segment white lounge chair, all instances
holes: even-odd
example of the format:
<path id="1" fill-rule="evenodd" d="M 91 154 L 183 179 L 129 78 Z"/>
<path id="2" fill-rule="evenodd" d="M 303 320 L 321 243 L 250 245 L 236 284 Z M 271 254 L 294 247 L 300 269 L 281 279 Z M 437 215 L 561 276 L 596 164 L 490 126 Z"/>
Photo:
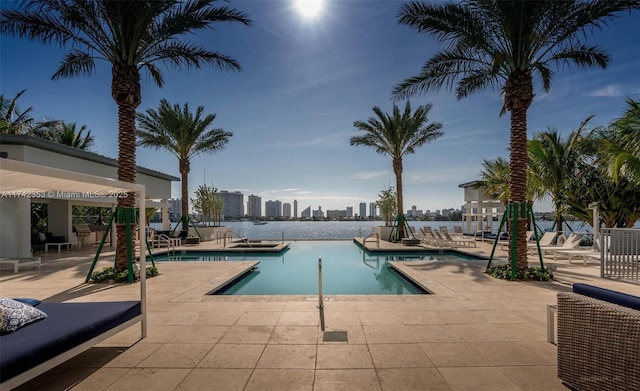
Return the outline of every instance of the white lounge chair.
<path id="1" fill-rule="evenodd" d="M 450 235 L 446 229 L 440 232 L 444 236 L 444 240 L 454 245 L 461 245 L 467 247 L 476 247 L 476 240 L 474 239 L 469 239 L 461 237 L 457 237 L 455 238 Z"/>
<path id="2" fill-rule="evenodd" d="M 556 238 L 558 236 L 558 232 L 550 231 L 544 233 L 542 237 L 538 240 L 540 247 L 550 246 Z M 536 251 L 537 247 L 537 245 L 534 241 L 534 243 L 528 243 L 527 246 L 530 252 L 531 251 Z"/>
<path id="3" fill-rule="evenodd" d="M 573 232 L 575 233 L 571 233 L 569 237 L 565 239 L 563 243 L 558 245 L 540 246 L 540 250 L 543 256 L 548 253 L 552 253 L 561 250 L 567 250 L 576 249 L 579 245 L 580 241 L 581 241 L 584 234 Z"/>
<path id="4" fill-rule="evenodd" d="M 586 267 L 587 260 L 594 259 L 601 260 L 601 250 L 599 237 L 596 237 L 593 242 L 592 246 L 588 248 L 560 249 L 553 251 L 554 259 L 556 261 L 557 257 L 568 258 L 569 263 L 572 263 L 573 258 L 576 257 L 582 258 L 583 263 Z"/>
<path id="5" fill-rule="evenodd" d="M 37 266 L 38 269 L 41 269 L 41 257 L 5 257 L 0 259 L 0 264 L 8 264 L 12 265 L 14 269 L 14 273 L 19 273 L 19 266 Z"/>
<path id="6" fill-rule="evenodd" d="M 504 241 L 499 241 L 498 243 L 500 244 L 501 248 L 501 250 L 505 251 L 508 250 L 508 249 L 511 244 L 512 243 L 508 240 Z M 528 244 L 531 240 L 532 240 L 534 231 L 526 231 L 526 240 Z"/>

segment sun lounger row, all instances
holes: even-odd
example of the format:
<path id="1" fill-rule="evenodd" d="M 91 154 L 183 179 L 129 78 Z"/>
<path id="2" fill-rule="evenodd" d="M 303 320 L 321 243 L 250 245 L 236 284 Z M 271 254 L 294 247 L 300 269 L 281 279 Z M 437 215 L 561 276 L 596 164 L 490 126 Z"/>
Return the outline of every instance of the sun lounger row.
<path id="1" fill-rule="evenodd" d="M 440 231 L 434 230 L 429 226 L 421 228 L 422 238 L 422 243 L 433 246 L 442 247 L 476 247 L 476 240 L 452 235 L 447 231 L 446 227 L 440 227 Z"/>

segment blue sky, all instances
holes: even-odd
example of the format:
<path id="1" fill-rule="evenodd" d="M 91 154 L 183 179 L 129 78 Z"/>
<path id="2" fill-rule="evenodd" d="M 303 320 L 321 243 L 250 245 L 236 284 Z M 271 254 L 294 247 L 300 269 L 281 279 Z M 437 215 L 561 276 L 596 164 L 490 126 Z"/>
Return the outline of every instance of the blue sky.
<path id="1" fill-rule="evenodd" d="M 402 1 L 326 1 L 322 13 L 313 19 L 303 17 L 290 1 L 234 1 L 230 5 L 249 14 L 255 26 L 225 25 L 186 38 L 236 58 L 243 68 L 242 72 L 221 71 L 214 68 L 179 70 L 164 67 L 165 87 L 159 88 L 143 73 L 143 97 L 139 111 L 157 107 L 161 98 L 181 104 L 188 102 L 193 111 L 199 105 L 218 116 L 213 125 L 235 134 L 224 151 L 193 158 L 189 185 L 191 191 L 204 182 L 222 190 L 237 191 L 261 196 L 264 200 L 298 201 L 299 208 L 343 209 L 352 205 L 356 214 L 359 202 L 374 202 L 382 190 L 395 184 L 390 158 L 363 147 L 350 147 L 349 138 L 358 134 L 352 122 L 370 118 L 374 105 L 389 113 L 392 109 L 391 90 L 404 79 L 417 74 L 422 64 L 440 48 L 432 38 L 395 22 Z M 464 196 L 458 184 L 478 179 L 482 160 L 508 156 L 509 116 L 498 117 L 501 104 L 500 91 L 484 91 L 459 101 L 447 90 L 413 98 L 412 105 L 433 104 L 428 121 L 442 123 L 444 136 L 404 159 L 404 209 L 415 205 L 420 209 L 460 208 Z M 65 51 L 20 39 L 1 36 L 0 92 L 9 98 L 27 88 L 19 103 L 20 108 L 33 107 L 36 120 L 56 119 L 88 126 L 96 140 L 95 153 L 117 158 L 117 108 L 110 95 L 111 74 L 109 64 L 101 60 L 94 75 L 51 81 Z M 594 113 L 593 126 L 605 125 L 623 113 L 625 97 L 640 97 L 640 12 L 621 14 L 605 30 L 596 32 L 588 41 L 605 47 L 613 59 L 606 70 L 557 69 L 550 93 L 545 93 L 535 79 L 536 98 L 528 113 L 529 136 L 552 126 L 565 135 Z M 137 164 L 179 177 L 177 160 L 169 152 L 138 148 Z M 539 202 L 535 210 L 550 210 L 548 202 Z M 173 197 L 179 197 L 179 183 L 173 184 Z"/>

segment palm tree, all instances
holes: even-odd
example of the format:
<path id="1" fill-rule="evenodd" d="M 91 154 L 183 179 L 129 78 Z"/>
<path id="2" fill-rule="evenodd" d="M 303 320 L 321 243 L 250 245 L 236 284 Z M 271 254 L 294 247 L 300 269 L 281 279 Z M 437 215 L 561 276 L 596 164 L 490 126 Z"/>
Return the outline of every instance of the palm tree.
<path id="1" fill-rule="evenodd" d="M 403 189 L 402 185 L 403 157 L 409 154 L 413 154 L 417 148 L 442 136 L 442 124 L 436 122 L 428 124 L 428 114 L 432 107 L 431 103 L 419 107 L 412 113 L 410 102 L 407 102 L 403 113 L 401 113 L 397 105 L 393 103 L 393 112 L 391 116 L 384 112 L 378 107 L 374 105 L 373 110 L 377 117 L 371 117 L 366 121 L 355 121 L 353 126 L 367 133 L 361 136 L 355 136 L 350 139 L 350 146 L 363 146 L 372 148 L 377 152 L 384 155 L 389 155 L 392 159 L 393 170 L 396 178 L 397 209 L 399 217 L 398 240 L 405 237 L 403 213 Z"/>
<path id="2" fill-rule="evenodd" d="M 66 123 L 59 121 L 50 126 L 47 126 L 33 132 L 36 136 L 61 144 L 66 145 L 83 150 L 91 150 L 91 149 L 95 143 L 95 139 L 91 134 L 91 130 L 88 130 L 86 134 L 82 134 L 87 130 L 86 125 L 82 125 L 78 131 L 76 123 Z"/>
<path id="3" fill-rule="evenodd" d="M 618 181 L 621 176 L 625 177 L 633 183 L 640 187 L 640 101 L 629 98 L 626 100 L 627 108 L 623 116 L 618 119 L 608 128 L 601 130 L 601 134 L 599 146 L 601 156 L 610 166 L 610 172 L 615 182 Z"/>
<path id="4" fill-rule="evenodd" d="M 157 111 L 149 108 L 146 113 L 137 115 L 139 130 L 137 131 L 138 145 L 151 147 L 157 149 L 166 149 L 175 155 L 179 162 L 179 170 L 182 177 L 181 181 L 182 199 L 182 211 L 183 215 L 182 226 L 183 231 L 188 230 L 188 221 L 184 218 L 188 213 L 189 209 L 188 184 L 188 175 L 190 171 L 190 162 L 193 157 L 201 153 L 211 153 L 223 149 L 230 140 L 233 134 L 219 129 L 207 129 L 216 118 L 216 114 L 210 114 L 203 118 L 204 106 L 198 106 L 195 115 L 191 113 L 186 102 L 182 108 L 177 104 L 171 106 L 167 100 L 162 99 Z"/>
<path id="5" fill-rule="evenodd" d="M 567 211 L 568 182 L 578 174 L 578 163 L 581 158 L 581 149 L 582 134 L 589 122 L 593 118 L 593 114 L 583 121 L 578 128 L 572 131 L 566 140 L 561 137 L 557 130 L 551 128 L 534 136 L 532 140 L 528 141 L 527 147 L 529 156 L 529 172 L 531 177 L 530 181 L 538 184 L 543 190 L 543 194 L 549 197 L 554 205 L 556 217 L 556 230 L 563 230 L 563 216 Z"/>
<path id="6" fill-rule="evenodd" d="M 492 199 L 496 199 L 502 201 L 506 207 L 509 200 L 509 164 L 503 157 L 499 157 L 492 160 L 484 160 L 482 164 L 482 169 L 480 173 L 481 177 L 478 187 L 484 187 L 486 192 Z"/>
<path id="7" fill-rule="evenodd" d="M 199 68 L 205 64 L 213 64 L 223 69 L 239 70 L 240 66 L 235 59 L 180 39 L 186 34 L 211 27 L 219 22 L 229 22 L 250 25 L 251 22 L 245 14 L 226 6 L 213 7 L 215 0 L 185 1 L 173 0 L 155 1 L 103 0 L 59 0 L 31 0 L 14 9 L 2 9 L 0 19 L 0 32 L 14 36 L 24 37 L 45 44 L 53 44 L 70 50 L 65 56 L 60 67 L 53 75 L 53 79 L 92 73 L 95 69 L 95 59 L 107 60 L 112 66 L 111 94 L 118 107 L 118 179 L 127 182 L 136 182 L 136 140 L 135 127 L 136 109 L 141 102 L 140 70 L 147 70 L 152 80 L 161 88 L 164 80 L 159 64 Z M 125 224 L 117 224 L 116 266 L 117 270 L 125 270 L 127 265 Z M 118 199 L 118 207 L 133 208 L 135 204 L 134 194 Z"/>
<path id="8" fill-rule="evenodd" d="M 22 90 L 12 99 L 8 99 L 2 94 L 0 94 L 0 133 L 7 134 L 29 134 L 40 129 L 53 125 L 58 122 L 54 121 L 37 122 L 30 116 L 33 106 L 21 111 L 17 108 L 17 101 L 27 90 Z"/>
<path id="9" fill-rule="evenodd" d="M 503 108 L 511 113 L 510 161 L 510 196 L 514 207 L 524 207 L 526 202 L 527 150 L 527 111 L 533 100 L 533 76 L 538 75 L 546 92 L 550 89 L 553 75 L 552 66 L 605 67 L 611 61 L 606 52 L 597 46 L 589 46 L 585 42 L 590 31 L 605 26 L 607 21 L 620 11 L 640 8 L 640 0 L 550 1 L 466 0 L 460 3 L 436 4 L 412 2 L 402 6 L 398 15 L 399 23 L 433 35 L 437 40 L 446 43 L 446 48 L 427 61 L 418 75 L 407 79 L 394 88 L 393 95 L 399 100 L 421 93 L 438 90 L 444 87 L 455 91 L 457 99 L 461 99 L 479 90 L 499 87 L 503 94 Z M 520 217 L 511 232 L 517 228 L 517 254 L 510 254 L 511 259 L 516 261 L 516 269 L 527 269 L 526 218 Z"/>

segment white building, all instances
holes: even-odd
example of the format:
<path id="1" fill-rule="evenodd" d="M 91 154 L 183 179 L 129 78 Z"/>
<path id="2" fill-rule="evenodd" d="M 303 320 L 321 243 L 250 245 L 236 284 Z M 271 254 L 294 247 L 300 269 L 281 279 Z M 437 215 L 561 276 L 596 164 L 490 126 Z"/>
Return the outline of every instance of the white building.
<path id="1" fill-rule="evenodd" d="M 464 199 L 465 203 L 463 206 L 463 229 L 467 232 L 489 231 L 493 232 L 494 226 L 497 231 L 499 226 L 499 222 L 504 211 L 504 205 L 500 200 L 496 200 L 487 195 L 484 187 L 479 186 L 480 181 L 474 181 L 461 184 L 457 187 L 464 189 Z"/>
<path id="2" fill-rule="evenodd" d="M 375 202 L 371 202 L 369 205 L 369 217 L 371 217 L 375 218 L 377 215 L 377 207 Z"/>
<path id="3" fill-rule="evenodd" d="M 48 231 L 55 236 L 63 236 L 67 242 L 81 242 L 97 238 L 83 237 L 81 241 L 73 230 L 72 219 L 72 205 L 78 205 L 108 207 L 115 208 L 117 204 L 117 198 L 125 195 L 99 191 L 82 192 L 59 188 L 46 193 L 20 194 L 10 197 L 5 197 L 0 200 L 0 256 L 30 256 L 31 242 L 28 238 L 32 238 L 31 215 L 31 203 L 48 203 Z M 0 154 L 4 159 L 0 159 L 1 168 L 5 159 L 27 163 L 32 167 L 42 167 L 62 170 L 71 174 L 76 173 L 80 182 L 83 175 L 112 180 L 117 178 L 117 160 L 93 153 L 31 136 L 0 134 Z M 171 182 L 180 180 L 179 178 L 142 167 L 137 166 L 136 183 L 145 186 L 145 207 L 154 207 L 161 208 L 163 229 L 170 230 L 169 211 L 169 199 L 171 195 Z M 9 178 L 4 172 L 0 182 L 2 187 Z M 112 239 L 115 244 L 115 234 Z"/>
<path id="4" fill-rule="evenodd" d="M 304 218 L 308 219 L 311 218 L 311 208 L 309 205 L 308 207 L 304 209 L 301 213 L 301 218 L 306 219 Z"/>
<path id="5" fill-rule="evenodd" d="M 313 211 L 313 217 L 319 219 L 324 218 L 324 213 L 321 208 L 321 206 L 319 206 L 318 209 Z"/>
<path id="6" fill-rule="evenodd" d="M 362 202 L 359 205 L 359 218 L 363 219 L 366 218 L 367 215 L 366 210 L 366 203 Z"/>
<path id="7" fill-rule="evenodd" d="M 346 217 L 349 218 L 353 218 L 353 207 L 346 207 Z"/>

